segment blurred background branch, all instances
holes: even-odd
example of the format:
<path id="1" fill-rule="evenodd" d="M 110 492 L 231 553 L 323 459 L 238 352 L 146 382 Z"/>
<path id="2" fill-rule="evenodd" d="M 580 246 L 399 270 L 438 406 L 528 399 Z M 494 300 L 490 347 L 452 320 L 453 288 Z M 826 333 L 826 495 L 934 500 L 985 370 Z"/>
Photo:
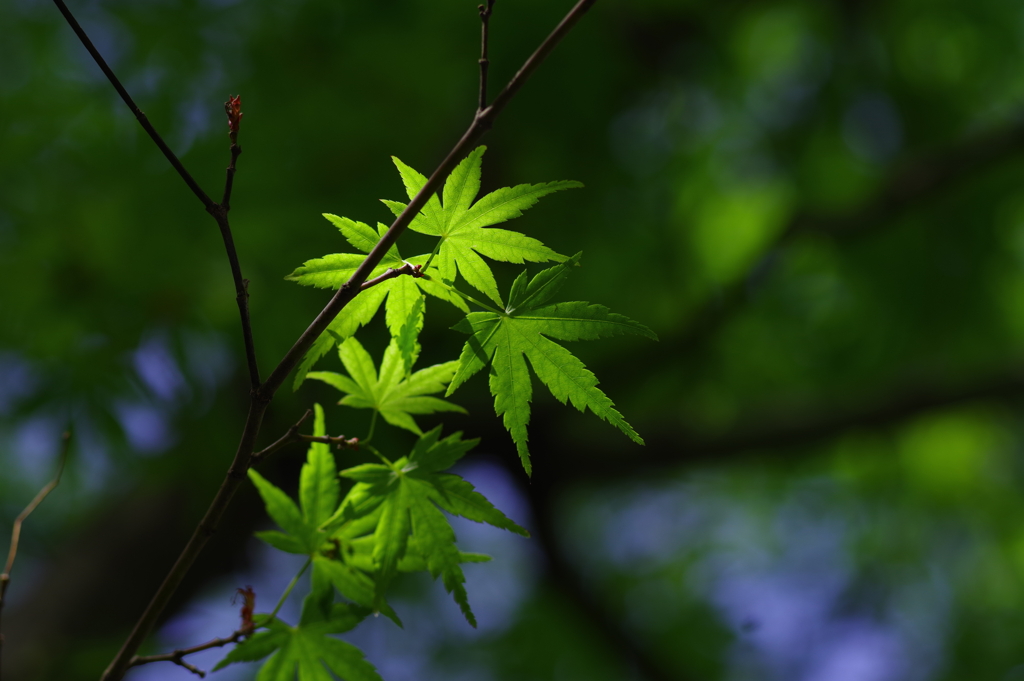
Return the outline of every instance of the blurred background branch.
<path id="1" fill-rule="evenodd" d="M 537 394 L 531 437 L 536 474 L 529 487 L 501 465 L 511 450 L 482 377 L 460 389 L 460 402 L 475 418 L 446 418 L 445 428 L 484 438 L 463 473 L 538 537 L 528 542 L 457 525 L 460 547 L 493 553 L 494 562 L 465 570 L 480 632 L 456 624 L 436 584 L 408 582 L 395 602 L 408 632 L 374 621 L 352 638 L 390 681 L 460 678 L 614 681 L 632 677 L 832 681 L 854 671 L 870 681 L 1012 678 L 1020 674 L 1019 632 L 1024 625 L 1021 349 L 1024 339 L 1024 233 L 1019 8 L 1011 2 L 668 3 L 607 1 L 598 5 L 491 134 L 482 190 L 536 180 L 579 179 L 588 187 L 580 197 L 558 196 L 514 225 L 561 252 L 586 251 L 566 290 L 570 297 L 602 303 L 652 327 L 664 340 L 647 348 L 628 341 L 572 345 L 649 445 L 636 448 L 609 428 Z M 215 255 L 218 239 L 194 218 L 194 206 L 64 26 L 31 3 L 1 4 L 0 111 L 10 124 L 0 131 L 0 290 L 5 322 L 0 325 L 0 502 L 13 517 L 46 480 L 59 452 L 50 436 L 63 421 L 75 424 L 76 450 L 59 494 L 37 511 L 19 552 L 19 577 L 5 607 L 5 667 L 15 679 L 83 679 L 109 656 L 214 489 L 221 465 L 206 453 L 231 448 L 249 384 L 230 283 Z M 280 280 L 299 263 L 347 247 L 319 212 L 368 221 L 390 219 L 373 198 L 402 196 L 388 153 L 423 168 L 464 128 L 466 109 L 479 106 L 477 2 L 336 5 L 318 0 L 263 6 L 208 1 L 189 7 L 106 0 L 82 8 L 80 20 L 148 111 L 199 185 L 221 182 L 224 94 L 243 91 L 248 115 L 246 179 L 231 190 L 239 254 L 258 293 L 250 300 L 262 351 L 281 357 L 320 307 L 320 298 Z M 268 525 L 253 494 L 245 489 L 160 624 L 152 653 L 185 647 L 238 626 L 229 596 L 239 582 L 278 593 L 299 566 L 278 565 L 250 536 Z M 528 0 L 488 35 L 489 79 L 507 79 L 559 13 L 551 3 Z M 367 422 L 343 414 L 318 386 L 278 396 L 264 448 L 315 400 L 326 406 L 328 432 L 366 432 Z M 423 363 L 450 361 L 457 314 L 431 299 Z M 283 449 L 260 469 L 278 485 L 296 479 L 300 458 Z M 377 319 L 368 326 L 367 348 L 387 341 Z M 408 441 L 381 435 L 374 446 L 407 451 Z M 339 466 L 357 465 L 366 452 L 337 451 Z M 132 672 L 157 675 L 185 674 L 170 664 Z"/>

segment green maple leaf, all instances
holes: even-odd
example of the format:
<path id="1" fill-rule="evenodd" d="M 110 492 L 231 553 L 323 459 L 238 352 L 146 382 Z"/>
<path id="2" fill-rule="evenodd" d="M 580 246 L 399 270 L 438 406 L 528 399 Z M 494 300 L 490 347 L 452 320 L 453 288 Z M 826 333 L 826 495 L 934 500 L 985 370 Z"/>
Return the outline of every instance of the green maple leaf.
<path id="1" fill-rule="evenodd" d="M 369 609 L 338 603 L 330 604 L 323 601 L 321 594 L 314 590 L 306 600 L 300 624 L 296 627 L 291 627 L 276 619 L 266 622 L 267 631 L 262 631 L 241 642 L 216 665 L 213 671 L 219 670 L 234 662 L 256 661 L 274 654 L 262 667 L 256 677 L 256 681 L 295 681 L 296 675 L 303 681 L 333 681 L 336 676 L 346 681 L 382 681 L 374 666 L 365 660 L 363 653 L 355 647 L 330 635 L 350 630 L 370 613 Z"/>
<path id="2" fill-rule="evenodd" d="M 334 346 L 338 339 L 348 338 L 375 316 L 381 305 L 386 300 L 385 321 L 393 336 L 398 336 L 411 318 L 417 318 L 416 305 L 420 306 L 417 332 L 422 326 L 423 292 L 451 303 L 463 311 L 468 311 L 465 302 L 441 285 L 428 279 L 403 275 L 380 283 L 360 293 L 351 300 L 314 343 L 301 362 L 294 383 L 295 390 L 299 387 L 314 364 Z M 338 228 L 349 243 L 361 252 L 333 254 L 308 261 L 285 278 L 303 285 L 321 288 L 337 289 L 347 282 L 387 229 L 383 224 L 378 224 L 376 232 L 367 224 L 330 214 L 323 215 Z M 406 260 L 402 259 L 396 247 L 392 247 L 371 274 L 370 278 L 384 274 L 389 268 L 398 269 L 408 262 L 414 265 L 425 265 L 429 255 L 422 255 Z"/>
<path id="3" fill-rule="evenodd" d="M 319 549 L 328 534 L 320 527 L 333 516 L 339 505 L 340 491 L 335 462 L 328 445 L 323 443 L 312 443 L 301 471 L 299 497 L 301 508 L 286 494 L 253 469 L 249 469 L 248 474 L 263 499 L 268 514 L 285 532 L 271 531 L 255 533 L 257 537 L 282 551 L 313 556 Z M 322 406 L 315 403 L 314 435 L 321 436 L 327 434 Z"/>
<path id="4" fill-rule="evenodd" d="M 452 465 L 476 444 L 478 440 L 462 441 L 460 432 L 439 441 L 440 426 L 420 437 L 410 455 L 390 464 L 366 464 L 342 471 L 341 475 L 357 481 L 337 514 L 354 522 L 368 517 L 374 525 L 371 558 L 377 574 L 378 597 L 406 559 L 408 567 L 426 566 L 434 578 L 442 576 L 446 590 L 452 594 L 469 623 L 476 626 L 464 586 L 465 578 L 460 564 L 485 558 L 471 554 L 463 554 L 456 548 L 454 531 L 441 510 L 527 536 L 527 532 L 509 519 L 459 476 L 440 473 Z"/>
<path id="5" fill-rule="evenodd" d="M 500 299 L 496 282 L 490 268 L 480 256 L 511 263 L 560 261 L 566 259 L 537 240 L 520 233 L 491 226 L 520 216 L 543 196 L 566 189 L 582 187 L 581 182 L 561 181 L 501 188 L 474 201 L 479 191 L 482 160 L 486 147 L 481 146 L 469 154 L 452 172 L 446 180 L 442 194 L 443 202 L 434 194 L 409 226 L 413 230 L 441 238 L 435 263 L 441 281 L 455 282 L 457 271 L 472 286 L 500 305 Z M 426 185 L 426 177 L 394 157 L 410 200 Z M 391 201 L 383 201 L 398 216 L 407 204 Z"/>
<path id="6" fill-rule="evenodd" d="M 443 391 L 455 372 L 459 362 L 453 361 L 428 367 L 409 375 L 407 369 L 415 359 L 416 349 L 407 346 L 403 349 L 401 336 L 393 339 L 385 351 L 379 374 L 372 359 L 356 338 L 350 337 L 339 346 L 339 356 L 349 375 L 323 371 L 310 372 L 307 377 L 325 382 L 346 394 L 338 404 L 354 407 L 375 409 L 389 424 L 412 431 L 418 435 L 423 433 L 410 414 L 426 414 L 442 411 L 466 412 L 462 407 L 429 395 Z"/>
<path id="7" fill-rule="evenodd" d="M 256 533 L 256 537 L 284 552 L 306 555 L 312 557 L 314 579 L 323 579 L 333 584 L 345 597 L 362 606 L 376 608 L 400 625 L 400 620 L 391 608 L 377 598 L 373 581 L 366 573 L 329 559 L 323 555 L 324 550 L 331 552 L 334 547 L 330 540 L 338 531 L 333 519 L 339 514 L 340 486 L 334 458 L 327 443 L 312 443 L 300 475 L 299 504 L 253 469 L 248 470 L 248 474 L 264 501 L 268 514 L 283 531 L 265 531 Z M 323 436 L 326 432 L 323 408 L 315 403 L 314 435 Z M 349 523 L 348 532 L 360 533 L 359 523 Z"/>
<path id="8" fill-rule="evenodd" d="M 598 380 L 579 359 L 550 338 L 566 341 L 587 340 L 625 334 L 642 335 L 656 340 L 655 334 L 648 328 L 603 306 L 584 302 L 568 302 L 545 305 L 563 284 L 573 266 L 578 265 L 580 253 L 563 263 L 540 272 L 528 284 L 525 271 L 513 283 L 508 304 L 503 310 L 470 313 L 454 328 L 471 335 L 460 356 L 459 367 L 449 386 L 446 396 L 455 391 L 462 383 L 489 363 L 491 367 L 489 384 L 491 393 L 495 398 L 495 409 L 512 436 L 527 474 L 532 470 L 529 458 L 527 425 L 529 420 L 532 385 L 526 358 L 537 376 L 561 403 L 571 402 L 580 411 L 589 410 L 618 428 L 636 443 L 643 444 L 642 439 L 615 408 L 613 402 L 597 387 Z"/>

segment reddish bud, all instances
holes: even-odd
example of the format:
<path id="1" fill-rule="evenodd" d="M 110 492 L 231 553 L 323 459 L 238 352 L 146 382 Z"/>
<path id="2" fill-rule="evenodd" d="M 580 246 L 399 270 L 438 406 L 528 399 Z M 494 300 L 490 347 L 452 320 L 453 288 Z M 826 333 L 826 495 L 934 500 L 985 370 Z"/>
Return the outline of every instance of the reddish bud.
<path id="1" fill-rule="evenodd" d="M 225 111 L 228 117 L 229 135 L 234 143 L 240 128 L 240 123 L 243 116 L 241 109 L 241 100 L 240 96 L 229 96 L 229 101 L 225 103 Z"/>
<path id="2" fill-rule="evenodd" d="M 235 595 L 232 599 L 232 604 L 234 604 L 238 596 L 242 596 L 243 602 L 240 612 L 242 622 L 241 629 L 246 630 L 250 630 L 254 628 L 253 616 L 254 612 L 256 594 L 250 585 L 245 587 L 237 589 Z"/>

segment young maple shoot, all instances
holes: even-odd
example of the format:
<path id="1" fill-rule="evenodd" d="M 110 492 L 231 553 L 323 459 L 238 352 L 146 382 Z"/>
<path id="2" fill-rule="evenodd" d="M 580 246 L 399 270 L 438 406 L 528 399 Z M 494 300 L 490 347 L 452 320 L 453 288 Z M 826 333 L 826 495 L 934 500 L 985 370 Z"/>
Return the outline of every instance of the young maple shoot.
<path id="1" fill-rule="evenodd" d="M 439 238 L 435 252 L 403 260 L 394 246 L 369 276 L 374 277 L 406 263 L 435 268 L 440 282 L 456 280 L 456 271 L 472 286 L 500 305 L 500 299 L 493 273 L 479 254 L 495 260 L 514 263 L 564 261 L 565 257 L 544 246 L 540 241 L 517 232 L 490 227 L 520 216 L 543 196 L 557 191 L 583 186 L 579 182 L 565 181 L 501 188 L 472 203 L 479 191 L 482 160 L 486 147 L 480 145 L 449 174 L 442 191 L 444 204 L 434 195 L 410 225 L 410 229 Z M 387 297 L 386 322 L 393 336 L 398 334 L 421 291 L 453 304 L 465 313 L 469 310 L 461 295 L 428 277 L 397 277 L 361 293 L 338 316 L 307 353 L 298 370 L 294 387 L 301 385 L 310 369 L 337 341 L 353 335 L 358 328 L 370 321 Z M 303 285 L 336 289 L 345 283 L 366 257 L 359 253 L 341 253 L 308 261 L 285 278 Z M 387 228 L 379 223 L 377 232 L 364 223 L 325 213 L 352 246 L 363 253 L 369 253 Z M 398 159 L 394 158 L 410 200 L 425 185 L 427 178 Z M 403 202 L 383 200 L 398 215 L 407 207 Z"/>
<path id="2" fill-rule="evenodd" d="M 256 536 L 279 550 L 309 556 L 313 567 L 310 593 L 306 596 L 298 626 L 288 626 L 272 613 L 254 616 L 256 627 L 267 629 L 238 644 L 214 669 L 236 662 L 260 660 L 272 654 L 256 678 L 260 681 L 292 681 L 298 672 L 300 678 L 326 678 L 322 664 L 345 680 L 360 681 L 380 678 L 358 649 L 329 635 L 350 630 L 372 612 L 382 612 L 401 626 L 398 616 L 385 600 L 385 590 L 397 572 L 429 571 L 434 578 L 440 576 L 470 624 L 477 626 L 464 585 L 461 563 L 489 561 L 489 556 L 460 552 L 455 545 L 455 534 L 443 511 L 527 536 L 527 532 L 503 514 L 459 476 L 444 473 L 478 442 L 462 440 L 460 432 L 440 440 L 441 426 L 419 437 L 411 453 L 393 462 L 366 464 L 342 471 L 339 475 L 356 481 L 342 500 L 335 460 L 326 443 L 312 443 L 301 472 L 298 504 L 253 469 L 248 472 L 272 518 L 283 531 L 258 532 Z M 323 408 L 316 404 L 314 434 L 322 436 L 326 431 Z M 335 601 L 336 591 L 352 603 Z"/>
<path id="3" fill-rule="evenodd" d="M 410 414 L 427 414 L 442 411 L 466 413 L 463 407 L 429 395 L 444 391 L 458 368 L 457 360 L 435 365 L 410 374 L 408 372 L 418 353 L 412 351 L 408 358 L 404 357 L 399 338 L 393 338 L 387 348 L 378 373 L 371 357 L 354 336 L 339 343 L 339 356 L 349 375 L 325 371 L 310 372 L 307 377 L 322 381 L 347 394 L 338 404 L 359 408 L 371 408 L 393 426 L 408 430 L 418 435 L 423 433 Z"/>
<path id="4" fill-rule="evenodd" d="M 488 364 L 496 411 L 511 434 L 528 475 L 531 470 L 527 441 L 532 385 L 527 363 L 557 399 L 598 415 L 642 445 L 643 441 L 599 388 L 597 379 L 580 360 L 556 342 L 632 334 L 656 338 L 648 328 L 602 306 L 583 302 L 549 303 L 582 256 L 563 257 L 534 238 L 492 226 L 519 216 L 546 194 L 582 185 L 567 181 L 502 188 L 477 200 L 484 147 L 478 147 L 456 166 L 444 184 L 441 199 L 433 195 L 409 227 L 439 239 L 431 253 L 404 260 L 393 246 L 370 277 L 411 264 L 417 268 L 377 283 L 354 298 L 306 355 L 295 386 L 309 378 L 326 383 L 343 393 L 339 406 L 374 410 L 369 433 L 361 443 L 382 461 L 338 470 L 328 443 L 313 442 L 301 472 L 298 503 L 254 470 L 247 471 L 279 529 L 257 533 L 257 537 L 281 551 L 309 556 L 303 571 L 312 565 L 311 584 L 298 625 L 287 625 L 276 616 L 298 575 L 273 612 L 253 618 L 260 632 L 239 644 L 218 666 L 270 657 L 259 673 L 257 681 L 328 678 L 328 672 L 353 681 L 378 679 L 376 671 L 357 649 L 330 636 L 351 629 L 372 612 L 383 613 L 401 627 L 399 616 L 387 601 L 387 589 L 398 573 L 424 571 L 441 580 L 470 624 L 477 626 L 465 587 L 464 563 L 489 561 L 488 556 L 460 551 L 446 512 L 528 537 L 527 531 L 511 520 L 462 478 L 446 472 L 479 442 L 455 433 L 442 438 L 442 425 L 424 433 L 412 416 L 465 410 L 435 394 L 450 393 Z M 304 285 L 336 289 L 346 283 L 387 229 L 328 214 L 327 218 L 359 253 L 332 254 L 306 262 L 286 278 Z M 453 304 L 467 316 L 453 328 L 471 335 L 457 360 L 413 370 L 420 353 L 418 338 L 425 321 L 427 294 Z M 410 453 L 393 460 L 369 445 L 379 415 L 386 423 L 419 436 Z M 485 258 L 512 263 L 558 262 L 529 279 L 524 271 L 514 282 L 505 304 Z M 353 334 L 373 318 L 382 304 L 391 338 L 378 364 Z M 408 194 L 413 197 L 427 181 L 420 173 L 394 159 Z M 335 344 L 345 373 L 310 370 Z M 315 404 L 314 436 L 326 436 L 325 412 Z M 456 287 L 460 278 L 491 302 L 482 302 Z M 355 482 L 343 497 L 340 477 Z M 398 214 L 405 204 L 385 201 Z"/>

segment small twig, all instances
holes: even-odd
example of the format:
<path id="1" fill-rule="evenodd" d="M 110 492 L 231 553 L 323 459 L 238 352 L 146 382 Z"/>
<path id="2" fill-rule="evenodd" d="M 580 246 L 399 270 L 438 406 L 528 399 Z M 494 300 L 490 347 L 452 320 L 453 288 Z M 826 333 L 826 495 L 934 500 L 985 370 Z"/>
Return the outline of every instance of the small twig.
<path id="1" fill-rule="evenodd" d="M 421 267 L 418 265 L 414 265 L 406 263 L 399 268 L 390 268 L 384 273 L 372 279 L 367 280 L 360 285 L 360 292 L 383 282 L 397 277 L 403 275 L 409 275 L 415 277 L 421 276 Z"/>
<path id="2" fill-rule="evenodd" d="M 478 9 L 481 21 L 481 58 L 479 59 L 480 75 L 480 84 L 478 106 L 478 113 L 483 111 L 487 105 L 487 84 L 489 64 L 488 54 L 489 36 L 489 21 L 496 0 L 487 0 L 486 6 L 482 4 L 478 6 Z"/>
<path id="3" fill-rule="evenodd" d="M 41 489 L 31 501 L 14 520 L 8 556 L 3 572 L 0 576 L 0 614 L 2 614 L 5 597 L 10 581 L 10 576 L 17 554 L 22 526 L 25 520 L 53 490 L 59 485 L 69 452 L 71 435 L 68 430 L 62 434 L 62 444 L 58 467 L 55 477 Z M 2 652 L 4 638 L 0 628 L 0 652 Z"/>
<path id="4" fill-rule="evenodd" d="M 339 436 L 316 436 L 300 434 L 298 438 L 301 442 L 320 443 L 331 445 L 335 445 L 339 449 L 350 449 L 357 450 L 362 441 L 357 437 L 347 438 L 343 435 Z"/>
<path id="5" fill-rule="evenodd" d="M 243 278 L 227 216 L 237 157 L 242 151 L 237 144 L 237 131 L 242 117 L 240 97 L 234 97 L 226 104 L 229 120 L 229 128 L 232 144 L 232 157 L 228 170 L 223 204 L 216 204 L 201 188 L 161 137 L 134 101 L 96 48 L 87 34 L 62 0 L 53 0 L 57 7 L 99 67 L 144 129 L 188 186 L 216 221 L 220 230 L 230 264 L 242 326 L 243 337 L 252 391 L 261 386 L 253 340 L 248 305 L 247 281 Z"/>
<path id="6" fill-rule="evenodd" d="M 257 390 L 261 382 L 253 339 L 248 301 L 248 288 L 249 280 L 243 278 L 231 230 L 228 216 L 237 160 L 242 151 L 237 141 L 242 116 L 240 96 L 229 96 L 229 100 L 223 105 L 228 119 L 231 158 L 226 172 L 225 187 L 221 203 L 207 208 L 217 222 L 229 261 L 236 294 L 236 304 L 239 310 L 251 390 Z"/>
<path id="7" fill-rule="evenodd" d="M 241 96 L 229 96 L 229 100 L 224 105 L 226 114 L 228 118 L 231 160 L 226 171 L 225 187 L 222 200 L 220 204 L 226 212 L 230 210 L 230 202 L 237 159 L 242 151 L 237 142 L 237 136 L 240 129 L 240 122 L 244 114 L 241 110 Z"/>
<path id="8" fill-rule="evenodd" d="M 298 432 L 304 421 L 313 413 L 308 408 L 303 416 L 279 439 L 264 449 L 251 455 L 251 466 L 257 465 L 276 452 L 291 444 L 300 442 L 321 443 L 335 446 L 339 449 L 358 449 L 361 440 L 357 437 L 347 438 L 343 435 L 337 436 L 316 436 L 302 434 Z"/>
<path id="9" fill-rule="evenodd" d="M 229 637 L 219 638 L 188 648 L 174 650 L 169 653 L 146 656 L 133 656 L 130 661 L 129 667 L 139 666 L 155 662 L 167 661 L 183 667 L 201 678 L 205 678 L 206 672 L 187 662 L 182 657 L 213 648 L 220 647 L 233 643 L 237 643 L 253 632 L 252 626 L 240 628 Z"/>
<path id="10" fill-rule="evenodd" d="M 264 449 L 252 454 L 250 460 L 253 467 L 281 449 L 292 443 L 299 441 L 299 429 L 312 413 L 312 409 L 307 409 L 301 418 L 279 439 Z"/>

